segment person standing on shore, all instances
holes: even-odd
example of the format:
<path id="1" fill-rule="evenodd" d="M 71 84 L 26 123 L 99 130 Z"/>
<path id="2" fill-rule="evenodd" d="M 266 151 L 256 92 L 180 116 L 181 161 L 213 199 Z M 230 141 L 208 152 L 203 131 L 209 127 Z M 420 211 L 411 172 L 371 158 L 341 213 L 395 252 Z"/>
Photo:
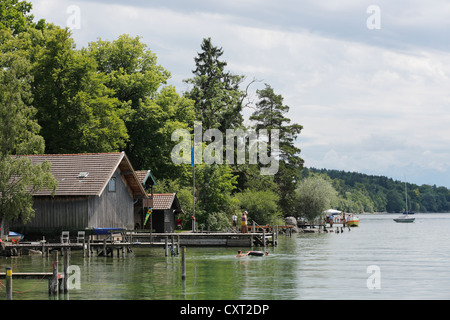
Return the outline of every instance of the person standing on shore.
<path id="1" fill-rule="evenodd" d="M 244 211 L 242 215 L 241 222 L 241 233 L 248 233 L 247 220 L 247 211 Z"/>
<path id="2" fill-rule="evenodd" d="M 232 222 L 233 230 L 236 230 L 237 224 L 237 216 L 235 212 L 232 217 Z"/>

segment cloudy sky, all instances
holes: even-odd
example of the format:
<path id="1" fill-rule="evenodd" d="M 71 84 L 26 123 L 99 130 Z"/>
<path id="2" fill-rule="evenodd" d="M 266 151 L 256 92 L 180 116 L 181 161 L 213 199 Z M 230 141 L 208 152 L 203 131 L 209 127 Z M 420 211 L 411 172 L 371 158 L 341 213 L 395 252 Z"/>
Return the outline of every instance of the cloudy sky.
<path id="1" fill-rule="evenodd" d="M 245 85 L 255 78 L 259 81 L 250 87 L 254 90 L 263 88 L 265 83 L 270 84 L 290 108 L 289 116 L 292 122 L 302 124 L 304 128 L 297 142 L 306 166 L 384 175 L 401 181 L 450 187 L 450 2 L 446 0 L 394 0 L 342 0 L 338 1 L 290 0 L 221 0 L 147 0 L 123 1 L 89 0 L 32 0 L 34 16 L 62 26 L 73 26 L 73 36 L 79 49 L 98 38 L 114 41 L 120 34 L 139 35 L 157 57 L 159 63 L 173 74 L 170 82 L 181 93 L 187 89 L 182 80 L 192 77 L 194 61 L 203 38 L 211 37 L 213 44 L 223 48 L 229 71 L 246 76 Z"/>

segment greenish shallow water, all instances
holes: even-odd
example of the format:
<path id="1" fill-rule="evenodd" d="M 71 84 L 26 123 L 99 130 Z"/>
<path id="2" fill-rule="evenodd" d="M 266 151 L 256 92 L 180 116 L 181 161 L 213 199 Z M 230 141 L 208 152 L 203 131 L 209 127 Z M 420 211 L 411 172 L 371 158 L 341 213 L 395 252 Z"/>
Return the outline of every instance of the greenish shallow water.
<path id="1" fill-rule="evenodd" d="M 186 281 L 181 280 L 181 256 L 165 258 L 163 249 L 140 249 L 126 257 L 98 257 L 82 258 L 79 252 L 72 252 L 70 265 L 78 266 L 80 271 L 80 288 L 71 290 L 68 294 L 57 299 L 82 300 L 281 300 L 328 299 L 450 299 L 450 214 L 415 214 L 416 221 L 412 224 L 398 224 L 392 220 L 397 215 L 360 215 L 360 227 L 339 233 L 317 234 L 298 234 L 291 237 L 279 236 L 279 246 L 268 249 L 270 256 L 234 258 L 238 248 L 187 248 L 186 265 Z M 0 258 L 2 272 L 8 266 L 12 266 L 14 272 L 50 272 L 52 258 L 43 258 L 39 256 L 24 256 L 9 258 Z M 13 279 L 13 300 L 48 300 L 47 281 Z M 379 274 L 379 288 L 369 289 L 368 279 Z M 5 299 L 5 289 L 0 285 L 0 300 Z M 374 274 L 367 269 L 374 265 L 380 273 Z"/>

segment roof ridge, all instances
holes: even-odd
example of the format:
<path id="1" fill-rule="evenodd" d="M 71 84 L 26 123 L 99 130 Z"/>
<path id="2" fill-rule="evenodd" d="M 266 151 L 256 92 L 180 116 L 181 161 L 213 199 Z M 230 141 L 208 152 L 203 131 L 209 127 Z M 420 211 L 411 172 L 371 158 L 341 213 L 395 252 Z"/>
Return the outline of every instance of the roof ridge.
<path id="1" fill-rule="evenodd" d="M 111 154 L 118 155 L 123 153 L 123 151 L 121 152 L 110 152 L 100 153 L 102 152 L 96 153 L 76 153 L 58 154 L 37 154 L 19 155 L 16 156 L 24 156 L 28 157 L 33 156 L 64 156 L 83 155 L 104 155 Z"/>

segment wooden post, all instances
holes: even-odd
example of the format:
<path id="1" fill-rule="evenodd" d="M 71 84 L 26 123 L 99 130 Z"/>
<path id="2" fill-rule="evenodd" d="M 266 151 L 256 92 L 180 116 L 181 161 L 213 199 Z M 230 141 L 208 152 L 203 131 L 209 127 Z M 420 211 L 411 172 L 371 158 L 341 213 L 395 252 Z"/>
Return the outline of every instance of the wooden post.
<path id="1" fill-rule="evenodd" d="M 174 237 L 172 234 L 171 239 L 171 244 L 172 250 L 172 254 L 175 254 L 175 248 L 174 244 L 175 245 Z"/>
<path id="2" fill-rule="evenodd" d="M 186 262 L 185 260 L 186 248 L 187 247 L 183 246 L 181 252 L 182 250 L 182 257 L 181 261 L 182 267 L 181 265 L 182 269 L 182 275 L 181 273 L 182 280 L 185 280 L 186 278 Z"/>
<path id="3" fill-rule="evenodd" d="M 165 255 L 167 258 L 168 254 L 168 238 L 166 235 L 165 240 Z"/>
<path id="4" fill-rule="evenodd" d="M 53 274 L 51 278 L 49 280 L 49 294 L 52 295 L 56 294 L 58 291 L 58 250 L 54 250 L 54 257 L 52 265 L 52 270 Z"/>
<path id="5" fill-rule="evenodd" d="M 69 250 L 71 249 L 66 249 L 65 256 L 64 254 L 64 259 L 63 274 L 64 272 L 63 287 L 64 293 L 67 293 L 68 291 L 68 275 L 69 257 Z"/>
<path id="6" fill-rule="evenodd" d="M 107 256 L 106 245 L 106 239 L 105 237 L 103 244 L 103 251 L 105 258 Z"/>
<path id="7" fill-rule="evenodd" d="M 12 300 L 12 268 L 10 267 L 6 267 L 6 300 Z"/>
<path id="8" fill-rule="evenodd" d="M 42 243 L 42 257 L 45 257 L 46 253 L 45 255 L 45 236 L 43 236 Z"/>
<path id="9" fill-rule="evenodd" d="M 275 226 L 272 226 L 272 246 L 274 247 L 276 242 L 274 241 L 276 241 L 275 238 Z"/>
<path id="10" fill-rule="evenodd" d="M 277 242 L 276 243 L 278 244 L 278 239 L 279 231 L 279 227 L 277 224 L 276 229 L 276 240 Z"/>
<path id="11" fill-rule="evenodd" d="M 265 228 L 263 228 L 263 237 L 264 251 L 266 247 L 266 235 Z"/>

